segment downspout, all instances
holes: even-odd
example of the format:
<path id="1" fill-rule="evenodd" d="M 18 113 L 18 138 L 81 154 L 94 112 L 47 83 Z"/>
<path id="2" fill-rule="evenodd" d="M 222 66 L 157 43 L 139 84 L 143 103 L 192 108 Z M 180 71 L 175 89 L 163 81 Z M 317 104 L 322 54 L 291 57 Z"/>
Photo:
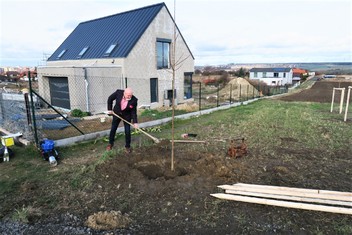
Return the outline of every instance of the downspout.
<path id="1" fill-rule="evenodd" d="M 121 90 L 122 89 L 124 88 L 124 77 L 122 73 L 120 83 Z"/>
<path id="2" fill-rule="evenodd" d="M 89 97 L 88 90 L 89 84 L 87 78 L 87 71 L 86 67 L 83 67 L 84 73 L 85 86 L 86 90 L 85 88 L 86 98 L 86 109 L 87 111 L 85 112 L 90 112 L 89 109 Z"/>

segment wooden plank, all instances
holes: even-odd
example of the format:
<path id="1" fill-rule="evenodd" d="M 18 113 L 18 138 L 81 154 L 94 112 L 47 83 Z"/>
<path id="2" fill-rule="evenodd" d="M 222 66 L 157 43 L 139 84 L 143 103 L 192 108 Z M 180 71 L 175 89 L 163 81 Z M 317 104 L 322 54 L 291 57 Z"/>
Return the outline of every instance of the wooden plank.
<path id="1" fill-rule="evenodd" d="M 233 195 L 231 194 L 217 193 L 215 194 L 209 194 L 212 196 L 221 199 L 231 200 L 244 202 L 275 206 L 291 208 L 318 211 L 328 212 L 352 215 L 352 208 L 348 208 L 329 206 L 321 205 L 309 204 L 305 203 L 291 202 L 278 200 L 268 199 L 250 197 Z"/>
<path id="2" fill-rule="evenodd" d="M 312 202 L 316 203 L 327 204 L 343 206 L 348 206 L 352 207 L 352 202 L 341 201 L 329 200 L 325 199 L 309 198 L 295 196 L 281 195 L 270 194 L 262 193 L 250 192 L 234 190 L 226 190 L 226 193 L 242 195 L 259 197 L 264 198 L 280 199 L 293 201 L 308 202 Z"/>
<path id="3" fill-rule="evenodd" d="M 350 192 L 331 191 L 327 190 L 309 189 L 300 188 L 286 187 L 280 186 L 262 185 L 250 184 L 240 183 L 236 183 L 238 184 L 233 184 L 236 185 L 248 187 L 257 188 L 276 189 L 284 191 L 284 190 L 291 191 L 289 192 L 294 191 L 308 193 L 328 194 L 336 195 L 347 196 L 352 197 L 352 193 Z"/>
<path id="4" fill-rule="evenodd" d="M 30 143 L 31 142 L 25 139 L 20 137 L 16 137 L 16 139 L 15 140 L 26 146 L 28 146 Z M 0 133 L 2 133 L 9 136 L 12 135 L 13 135 L 13 134 L 6 130 L 0 127 Z"/>
<path id="5" fill-rule="evenodd" d="M 3 138 L 13 138 L 17 137 L 22 136 L 22 133 L 18 132 L 19 133 L 9 134 L 5 136 L 0 136 Z"/>
<path id="6" fill-rule="evenodd" d="M 330 194 L 322 194 L 314 192 L 313 193 L 307 192 L 303 192 L 292 190 L 292 191 L 285 189 L 284 190 L 278 189 L 274 189 L 263 187 L 256 188 L 240 185 L 221 185 L 217 187 L 219 187 L 226 190 L 237 190 L 249 192 L 265 193 L 270 194 L 282 195 L 295 196 L 311 198 L 315 198 L 333 200 L 352 202 L 352 197 Z"/>

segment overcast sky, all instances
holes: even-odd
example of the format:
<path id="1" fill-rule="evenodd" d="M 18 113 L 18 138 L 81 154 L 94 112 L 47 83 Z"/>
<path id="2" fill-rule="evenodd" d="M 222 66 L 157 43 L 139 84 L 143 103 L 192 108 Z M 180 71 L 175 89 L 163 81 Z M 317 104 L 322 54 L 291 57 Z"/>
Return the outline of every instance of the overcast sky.
<path id="1" fill-rule="evenodd" d="M 301 62 L 352 62 L 352 0 L 261 0 L 164 0 L 172 16 L 176 7 L 176 22 L 195 58 L 195 65 L 215 65 L 233 63 L 278 63 Z M 0 18 L 0 66 L 35 66 L 43 64 L 43 54 L 51 55 L 77 26 L 81 22 L 106 16 L 162 2 L 151 0 L 17 0 L 0 0 L 1 13 Z"/>

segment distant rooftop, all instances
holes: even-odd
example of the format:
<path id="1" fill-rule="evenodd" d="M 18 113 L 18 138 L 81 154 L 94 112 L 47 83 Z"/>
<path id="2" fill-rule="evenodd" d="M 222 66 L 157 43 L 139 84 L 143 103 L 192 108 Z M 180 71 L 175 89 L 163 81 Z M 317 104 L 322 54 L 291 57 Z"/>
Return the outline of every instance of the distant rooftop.
<path id="1" fill-rule="evenodd" d="M 289 68 L 253 68 L 248 71 L 252 72 L 289 72 L 293 69 Z"/>

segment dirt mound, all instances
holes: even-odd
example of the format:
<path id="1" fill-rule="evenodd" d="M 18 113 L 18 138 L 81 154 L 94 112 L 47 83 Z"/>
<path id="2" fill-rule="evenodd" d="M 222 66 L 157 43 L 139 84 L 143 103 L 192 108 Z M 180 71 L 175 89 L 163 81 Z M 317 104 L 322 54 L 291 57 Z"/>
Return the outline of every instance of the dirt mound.
<path id="1" fill-rule="evenodd" d="M 111 211 L 109 212 L 105 211 L 103 212 L 99 212 L 89 216 L 86 222 L 87 226 L 93 229 L 100 230 L 110 230 L 118 228 L 124 228 L 128 226 L 131 221 L 127 216 L 122 215 L 120 211 Z"/>
<path id="2" fill-rule="evenodd" d="M 176 106 L 176 110 L 184 110 L 188 112 L 192 112 L 197 111 L 199 110 L 199 106 L 197 104 L 193 103 L 183 103 L 185 104 L 180 104 Z"/>
<path id="3" fill-rule="evenodd" d="M 258 94 L 258 90 L 253 87 L 246 79 L 239 77 L 232 79 L 224 88 L 219 91 L 219 95 L 221 98 L 228 99 L 231 97 L 250 96 L 254 94 Z"/>

